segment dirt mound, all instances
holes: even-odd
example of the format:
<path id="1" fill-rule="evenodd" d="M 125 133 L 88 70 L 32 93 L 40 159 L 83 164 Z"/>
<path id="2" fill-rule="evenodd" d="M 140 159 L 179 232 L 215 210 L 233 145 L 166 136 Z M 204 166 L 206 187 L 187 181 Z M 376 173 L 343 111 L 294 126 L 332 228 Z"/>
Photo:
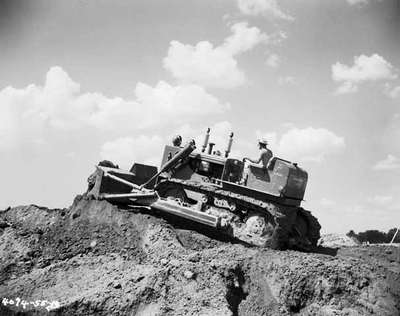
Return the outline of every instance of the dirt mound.
<path id="1" fill-rule="evenodd" d="M 163 219 L 146 214 L 120 209 L 104 201 L 91 200 L 79 195 L 69 209 L 52 210 L 35 206 L 18 207 L 2 211 L 0 217 L 0 315 L 12 315 L 18 312 L 28 315 L 267 315 L 399 315 L 400 305 L 400 248 L 394 247 L 383 250 L 385 256 L 371 248 L 353 247 L 353 252 L 339 252 L 337 256 L 252 248 L 222 240 L 211 238 L 194 230 L 186 230 L 176 221 L 173 226 Z"/>
<path id="2" fill-rule="evenodd" d="M 324 234 L 326 235 L 322 235 L 319 241 L 319 245 L 326 247 L 340 247 L 357 246 L 361 244 L 356 238 L 354 238 L 347 236 L 343 234 Z"/>

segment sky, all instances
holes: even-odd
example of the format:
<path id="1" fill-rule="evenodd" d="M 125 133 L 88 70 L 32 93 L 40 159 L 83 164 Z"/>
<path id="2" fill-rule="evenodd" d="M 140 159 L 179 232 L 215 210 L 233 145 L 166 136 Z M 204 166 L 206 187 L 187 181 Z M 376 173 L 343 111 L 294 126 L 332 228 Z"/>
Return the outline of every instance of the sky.
<path id="1" fill-rule="evenodd" d="M 128 169 L 135 162 L 159 165 L 164 145 L 170 143 L 173 135 L 181 134 L 185 142 L 195 137 L 200 148 L 203 133 L 209 127 L 217 148 L 225 150 L 230 132 L 234 132 L 233 157 L 257 156 L 257 138 L 267 138 L 274 155 L 297 163 L 309 173 L 309 179 L 303 207 L 312 211 L 321 223 L 323 233 L 341 233 L 371 229 L 387 230 L 400 225 L 400 3 L 395 0 L 180 0 L 161 1 L 83 0 L 58 1 L 52 0 L 2 0 L 0 4 L 0 167 L 0 208 L 31 203 L 58 208 L 70 206 L 75 195 L 85 191 L 87 178 L 99 160 L 109 159 Z"/>

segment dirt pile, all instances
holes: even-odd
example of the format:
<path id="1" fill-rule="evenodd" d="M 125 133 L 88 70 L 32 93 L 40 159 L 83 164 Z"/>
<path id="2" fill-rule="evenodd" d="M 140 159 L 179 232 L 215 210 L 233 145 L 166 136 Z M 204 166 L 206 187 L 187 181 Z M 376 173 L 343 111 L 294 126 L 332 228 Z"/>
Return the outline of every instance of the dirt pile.
<path id="1" fill-rule="evenodd" d="M 322 235 L 319 241 L 319 245 L 326 247 L 340 247 L 353 246 L 357 246 L 361 244 L 356 238 L 349 237 L 344 234 L 324 234 L 326 235 Z"/>
<path id="2" fill-rule="evenodd" d="M 104 201 L 97 201 L 78 196 L 69 209 L 52 210 L 31 205 L 4 210 L 0 215 L 0 315 L 12 315 L 18 312 L 29 315 L 239 315 L 399 315 L 400 305 L 400 249 L 395 247 L 375 250 L 370 246 L 367 251 L 362 247 L 352 247 L 352 252 L 339 251 L 337 256 L 252 248 L 239 244 L 213 239 L 194 231 L 183 230 L 179 222 L 172 225 L 162 218 L 120 209 Z"/>

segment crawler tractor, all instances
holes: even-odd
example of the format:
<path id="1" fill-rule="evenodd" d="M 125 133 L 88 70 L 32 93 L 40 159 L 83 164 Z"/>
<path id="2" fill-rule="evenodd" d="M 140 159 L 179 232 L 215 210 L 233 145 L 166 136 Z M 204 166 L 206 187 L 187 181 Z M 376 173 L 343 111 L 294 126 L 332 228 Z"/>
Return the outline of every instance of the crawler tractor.
<path id="1" fill-rule="evenodd" d="M 246 164 L 241 160 L 229 157 L 234 134 L 230 135 L 227 148 L 223 156 L 218 152 L 213 152 L 214 143 L 209 143 L 210 130 L 208 129 L 201 150 L 197 151 L 193 140 L 182 147 L 165 145 L 160 169 L 154 166 L 134 163 L 130 171 L 121 170 L 110 162 L 103 162 L 96 166 L 96 171 L 88 179 L 89 184 L 87 194 L 97 199 L 104 199 L 125 208 L 145 209 L 149 212 L 165 213 L 172 214 L 176 219 L 183 218 L 197 223 L 199 227 L 208 226 L 224 234 L 252 245 L 277 249 L 290 249 L 310 250 L 315 247 L 320 236 L 320 226 L 316 218 L 300 206 L 303 199 L 308 178 L 307 173 L 296 164 L 277 157 L 272 158 L 267 167 L 255 164 Z"/>

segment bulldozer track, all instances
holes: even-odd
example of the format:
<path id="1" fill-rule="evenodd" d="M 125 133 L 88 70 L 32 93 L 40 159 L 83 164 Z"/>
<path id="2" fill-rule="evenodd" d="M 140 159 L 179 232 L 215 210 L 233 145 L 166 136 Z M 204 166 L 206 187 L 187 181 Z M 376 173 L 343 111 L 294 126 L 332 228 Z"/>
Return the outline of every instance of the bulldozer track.
<path id="1" fill-rule="evenodd" d="M 166 185 L 171 184 L 178 185 L 185 189 L 191 190 L 200 193 L 206 193 L 210 197 L 226 198 L 228 202 L 233 202 L 239 205 L 245 209 L 251 209 L 255 211 L 259 211 L 263 213 L 269 212 L 273 216 L 277 215 L 276 205 L 272 203 L 266 202 L 243 195 L 235 193 L 221 189 L 216 186 L 211 184 L 209 185 L 202 184 L 198 182 L 184 180 L 178 179 L 170 179 L 161 181 L 158 185 Z"/>
<path id="2" fill-rule="evenodd" d="M 237 207 L 235 211 L 229 211 L 232 213 L 243 217 L 245 214 L 239 212 L 242 210 L 250 211 L 266 216 L 268 220 L 274 223 L 278 226 L 279 223 L 282 226 L 291 225 L 285 228 L 289 231 L 292 231 L 296 225 L 296 221 L 298 217 L 303 217 L 307 224 L 306 236 L 301 236 L 306 238 L 315 247 L 320 236 L 320 226 L 316 218 L 308 211 L 300 207 L 280 205 L 276 203 L 266 202 L 247 196 L 231 192 L 220 188 L 213 184 L 204 184 L 188 180 L 174 179 L 169 178 L 161 181 L 156 187 L 157 191 L 163 187 L 167 188 L 170 186 L 175 188 L 178 186 L 182 188 L 207 195 L 208 199 L 213 198 L 222 198 L 231 203 L 235 203 Z M 286 223 L 285 220 L 287 218 L 288 212 L 296 212 L 296 218 L 293 223 Z M 207 203 L 208 205 L 212 205 L 212 203 Z"/>

